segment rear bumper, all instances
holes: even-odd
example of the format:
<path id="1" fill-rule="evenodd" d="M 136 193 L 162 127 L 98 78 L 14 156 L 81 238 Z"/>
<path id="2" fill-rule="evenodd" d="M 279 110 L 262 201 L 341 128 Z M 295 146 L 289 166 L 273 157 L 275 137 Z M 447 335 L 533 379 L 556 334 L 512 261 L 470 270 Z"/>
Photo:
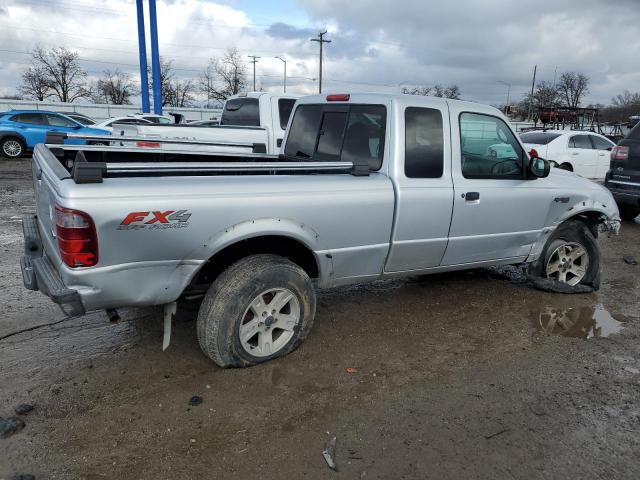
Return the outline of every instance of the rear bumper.
<path id="1" fill-rule="evenodd" d="M 86 311 L 83 305 L 78 291 L 67 287 L 50 261 L 45 255 L 37 221 L 37 216 L 33 214 L 25 214 L 22 219 L 25 254 L 20 260 L 24 286 L 28 289 L 41 292 L 48 296 L 54 303 L 58 304 L 66 315 L 83 315 Z"/>
<path id="2" fill-rule="evenodd" d="M 620 204 L 632 205 L 635 206 L 640 207 L 640 188 L 636 189 L 624 189 L 616 188 L 612 183 L 607 183 L 606 186 L 610 191 L 617 203 Z"/>

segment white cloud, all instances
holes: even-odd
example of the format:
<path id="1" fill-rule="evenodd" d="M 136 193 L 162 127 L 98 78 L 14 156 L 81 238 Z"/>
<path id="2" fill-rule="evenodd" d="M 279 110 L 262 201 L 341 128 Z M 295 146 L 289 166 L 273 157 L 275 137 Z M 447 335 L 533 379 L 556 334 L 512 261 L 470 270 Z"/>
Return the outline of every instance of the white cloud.
<path id="1" fill-rule="evenodd" d="M 326 46 L 325 85 L 328 90 L 361 90 L 398 91 L 400 84 L 458 83 L 465 98 L 494 103 L 504 101 L 506 88 L 497 81 L 512 83 L 511 98 L 517 98 L 529 88 L 534 63 L 538 65 L 539 79 L 552 80 L 555 69 L 583 71 L 592 78 L 589 101 L 606 103 L 615 94 L 625 89 L 640 90 L 640 73 L 635 59 L 640 56 L 640 38 L 637 34 L 640 16 L 637 0 L 568 0 L 561 2 L 553 0 L 507 0 L 426 2 L 422 0 L 298 0 L 298 11 L 305 11 L 310 23 L 304 25 L 287 23 L 289 9 L 281 0 L 275 3 L 270 18 L 282 18 L 271 25 L 254 25 L 247 2 L 213 2 L 188 0 L 158 0 L 158 12 L 161 55 L 172 59 L 179 76 L 196 78 L 211 56 L 220 56 L 228 46 L 236 46 L 243 55 L 255 54 L 262 57 L 257 65 L 258 81 L 265 89 L 281 89 L 282 64 L 274 55 L 285 55 L 288 60 L 289 90 L 310 93 L 317 89 L 318 64 L 317 45 L 308 39 L 326 26 L 332 43 Z M 19 82 L 19 74 L 28 64 L 30 56 L 23 54 L 39 44 L 46 47 L 65 46 L 78 51 L 84 68 L 94 77 L 107 68 L 119 67 L 138 76 L 137 29 L 134 3 L 130 0 L 113 0 L 109 3 L 86 0 L 5 0 L 0 23 L 0 93 L 12 93 Z"/>

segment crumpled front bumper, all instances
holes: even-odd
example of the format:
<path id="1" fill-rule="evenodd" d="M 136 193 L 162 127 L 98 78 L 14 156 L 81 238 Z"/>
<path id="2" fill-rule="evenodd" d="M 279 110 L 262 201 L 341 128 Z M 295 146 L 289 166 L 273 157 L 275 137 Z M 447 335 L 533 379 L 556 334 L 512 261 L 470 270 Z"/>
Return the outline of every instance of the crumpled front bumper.
<path id="1" fill-rule="evenodd" d="M 601 225 L 600 229 L 602 233 L 609 233 L 609 235 L 618 235 L 620 230 L 621 225 L 621 221 L 618 217 L 618 219 L 605 218 L 600 224 Z"/>
<path id="2" fill-rule="evenodd" d="M 86 311 L 83 305 L 78 291 L 68 288 L 64 283 L 49 258 L 45 257 L 36 214 L 25 214 L 22 219 L 23 233 L 25 248 L 25 254 L 20 260 L 24 286 L 28 289 L 41 292 L 50 297 L 53 302 L 59 305 L 62 310 L 66 315 L 73 316 L 83 315 Z"/>

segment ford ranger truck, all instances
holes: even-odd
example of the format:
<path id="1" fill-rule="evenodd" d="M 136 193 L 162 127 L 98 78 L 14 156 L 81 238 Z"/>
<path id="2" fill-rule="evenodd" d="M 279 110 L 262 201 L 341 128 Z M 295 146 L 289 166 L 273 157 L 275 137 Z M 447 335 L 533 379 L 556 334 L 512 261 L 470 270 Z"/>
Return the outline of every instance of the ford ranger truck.
<path id="1" fill-rule="evenodd" d="M 291 352 L 310 334 L 316 311 L 316 290 L 375 280 L 499 265 L 519 265 L 533 275 L 572 285 L 597 285 L 600 271 L 599 233 L 618 231 L 620 220 L 617 205 L 608 189 L 565 170 L 553 169 L 543 158 L 530 158 L 504 116 L 496 108 L 462 101 L 420 96 L 354 93 L 304 97 L 296 103 L 280 155 L 183 153 L 166 156 L 151 149 L 53 144 L 36 146 L 32 162 L 37 211 L 24 216 L 25 255 L 21 261 L 25 287 L 47 294 L 68 313 L 76 315 L 93 310 L 162 305 L 165 311 L 165 347 L 177 299 L 203 296 L 197 319 L 197 337 L 203 352 L 222 368 L 255 365 Z M 491 148 L 501 150 L 501 155 L 491 155 Z"/>

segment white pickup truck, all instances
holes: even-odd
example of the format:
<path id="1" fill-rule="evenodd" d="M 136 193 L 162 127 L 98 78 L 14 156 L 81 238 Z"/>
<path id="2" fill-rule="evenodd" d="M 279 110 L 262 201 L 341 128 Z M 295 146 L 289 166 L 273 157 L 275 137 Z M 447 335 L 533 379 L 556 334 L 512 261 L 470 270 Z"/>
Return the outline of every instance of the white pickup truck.
<path id="1" fill-rule="evenodd" d="M 137 146 L 175 152 L 187 151 L 210 152 L 247 152 L 247 148 L 237 147 L 238 143 L 252 144 L 251 152 L 275 154 L 279 152 L 290 115 L 298 95 L 281 95 L 262 92 L 254 92 L 230 97 L 225 103 L 219 126 L 196 126 L 188 124 L 147 125 L 125 124 L 114 124 L 113 135 L 118 136 L 143 138 L 136 142 Z M 157 139 L 168 140 L 188 140 L 190 143 L 180 143 L 158 142 Z M 122 145 L 132 145 L 123 141 Z"/>
<path id="2" fill-rule="evenodd" d="M 533 274 L 570 285 L 597 285 L 600 271 L 597 235 L 604 231 L 617 232 L 621 221 L 616 203 L 607 189 L 567 171 L 553 168 L 543 158 L 530 158 L 500 110 L 475 103 L 412 95 L 344 94 L 304 97 L 297 102 L 285 138 L 282 156 L 184 153 L 164 156 L 149 149 L 78 145 L 37 145 L 32 159 L 37 211 L 24 216 L 25 255 L 21 261 L 25 287 L 45 293 L 69 313 L 133 306 L 164 305 L 166 347 L 177 299 L 204 295 L 196 324 L 201 349 L 219 366 L 236 367 L 258 364 L 296 349 L 311 330 L 316 308 L 316 289 L 373 280 L 505 264 L 522 265 Z M 501 144 L 500 155 L 491 154 Z"/>

